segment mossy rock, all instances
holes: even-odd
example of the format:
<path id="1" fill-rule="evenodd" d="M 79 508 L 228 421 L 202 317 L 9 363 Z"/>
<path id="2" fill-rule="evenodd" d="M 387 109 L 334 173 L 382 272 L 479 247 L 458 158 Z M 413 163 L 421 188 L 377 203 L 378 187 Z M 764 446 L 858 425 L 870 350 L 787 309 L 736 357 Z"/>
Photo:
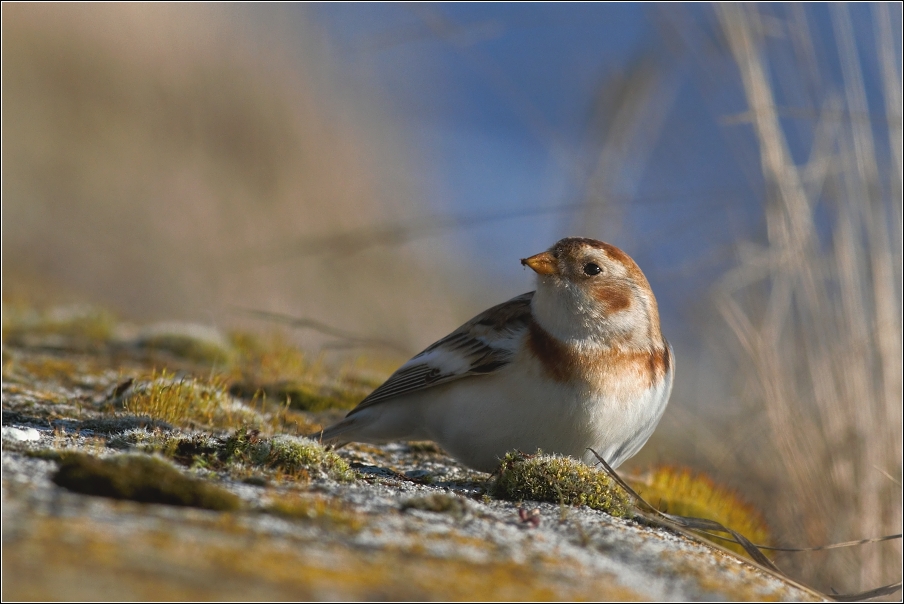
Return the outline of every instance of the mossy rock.
<path id="1" fill-rule="evenodd" d="M 201 480 L 186 476 L 173 466 L 160 458 L 144 455 L 120 455 L 105 460 L 85 454 L 73 453 L 61 457 L 59 469 L 52 480 L 58 485 L 78 493 L 141 502 L 193 507 L 223 511 L 235 510 L 241 508 L 241 500 L 235 495 L 226 490 Z"/>
<path id="2" fill-rule="evenodd" d="M 507 454 L 503 460 L 496 478 L 491 487 L 491 494 L 498 498 L 516 501 L 526 500 L 551 502 L 566 505 L 583 505 L 620 517 L 630 517 L 632 507 L 628 496 L 604 471 L 593 468 L 574 458 L 555 455 L 545 455 L 539 450 L 535 456 L 512 452 Z"/>

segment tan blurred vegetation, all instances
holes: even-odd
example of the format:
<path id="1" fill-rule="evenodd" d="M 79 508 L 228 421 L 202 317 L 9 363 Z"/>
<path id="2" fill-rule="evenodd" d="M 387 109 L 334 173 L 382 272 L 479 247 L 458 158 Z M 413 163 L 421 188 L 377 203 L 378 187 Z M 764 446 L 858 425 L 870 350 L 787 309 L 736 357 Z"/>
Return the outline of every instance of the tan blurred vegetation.
<path id="1" fill-rule="evenodd" d="M 414 162 L 395 141 L 391 125 L 365 95 L 335 78 L 317 33 L 280 8 L 241 17 L 237 9 L 218 6 L 3 4 L 3 299 L 92 301 L 132 318 L 176 317 L 233 325 L 239 318 L 233 307 L 255 308 L 336 323 L 349 332 L 384 337 L 411 349 L 424 342 L 423 330 L 448 323 L 460 298 L 447 286 L 448 266 L 436 246 L 372 247 L 354 254 L 354 239 L 319 250 L 319 237 L 418 217 L 417 180 L 408 175 Z"/>
<path id="2" fill-rule="evenodd" d="M 824 82 L 814 110 L 816 117 L 801 124 L 813 134 L 807 161 L 796 164 L 790 151 L 791 128 L 781 122 L 780 91 L 770 74 L 776 69 L 765 49 L 765 16 L 758 8 L 725 4 L 715 10 L 740 75 L 749 110 L 741 118 L 751 126 L 769 196 L 765 201 L 767 240 L 762 244 L 741 246 L 738 267 L 724 276 L 718 288 L 717 304 L 736 339 L 737 375 L 752 417 L 766 417 L 768 440 L 751 438 L 748 426 L 735 430 L 748 444 L 737 456 L 752 478 L 775 495 L 769 511 L 786 543 L 822 544 L 900 532 L 902 513 L 901 481 L 902 461 L 901 218 L 902 164 L 901 80 L 887 5 L 872 6 L 874 43 L 882 74 L 885 115 L 871 115 L 852 20 L 844 4 L 831 6 L 833 32 L 840 59 L 843 87 L 835 90 Z M 781 562 L 822 590 L 858 591 L 901 580 L 901 541 L 824 554 L 798 554 Z M 781 24 L 797 44 L 798 73 L 810 82 L 820 83 L 820 76 L 803 60 L 814 48 L 803 9 Z M 829 240 L 820 242 L 819 213 L 830 217 Z M 875 136 L 873 122 L 883 124 L 884 139 Z M 882 151 L 891 156 L 891 166 L 883 170 Z"/>
<path id="3" fill-rule="evenodd" d="M 754 187 L 764 181 L 765 238 L 738 242 L 736 264 L 717 282 L 710 300 L 699 302 L 701 339 L 708 340 L 713 351 L 702 354 L 679 347 L 677 384 L 663 421 L 648 445 L 625 468 L 680 461 L 711 472 L 751 497 L 767 517 L 777 542 L 789 547 L 815 546 L 901 532 L 902 428 L 902 137 L 900 57 L 887 4 L 871 5 L 870 38 L 857 31 L 845 5 L 831 6 L 830 50 L 813 38 L 813 16 L 802 6 L 773 7 L 718 4 L 706 11 L 712 23 L 699 23 L 686 8 L 660 7 L 656 15 L 671 46 L 691 56 L 714 90 L 726 88 L 726 77 L 737 81 L 744 96 L 741 112 L 712 100 L 709 108 L 725 129 L 731 152 L 744 161 Z M 674 85 L 667 61 L 635 64 L 622 80 L 607 81 L 600 91 L 606 101 L 594 117 L 610 124 L 600 137 L 597 161 L 587 182 L 585 208 L 573 222 L 613 233 L 623 230 L 619 215 L 642 173 L 629 168 L 631 162 L 644 162 L 657 141 Z M 859 592 L 901 579 L 901 541 L 850 549 L 778 555 L 778 566 L 823 591 Z M 702 388 L 720 372 L 732 396 L 694 402 L 720 388 Z M 881 73 L 880 99 L 863 82 L 866 69 Z M 803 163 L 794 160 L 791 147 L 807 146 Z M 839 88 L 828 74 L 836 69 L 843 75 Z M 869 100 L 884 107 L 884 113 L 871 112 Z M 724 70 L 723 56 L 735 63 L 731 71 Z"/>

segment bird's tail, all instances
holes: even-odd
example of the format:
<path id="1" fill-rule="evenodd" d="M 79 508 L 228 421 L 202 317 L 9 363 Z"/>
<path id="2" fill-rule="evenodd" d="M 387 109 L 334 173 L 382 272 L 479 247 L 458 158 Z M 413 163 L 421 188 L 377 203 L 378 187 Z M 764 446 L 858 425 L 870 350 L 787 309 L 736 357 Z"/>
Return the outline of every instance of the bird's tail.
<path id="1" fill-rule="evenodd" d="M 339 448 L 352 441 L 349 438 L 343 439 L 341 435 L 351 430 L 354 420 L 347 418 L 338 423 L 314 433 L 307 435 L 307 437 L 317 441 L 324 445 L 328 445 L 334 448 Z"/>

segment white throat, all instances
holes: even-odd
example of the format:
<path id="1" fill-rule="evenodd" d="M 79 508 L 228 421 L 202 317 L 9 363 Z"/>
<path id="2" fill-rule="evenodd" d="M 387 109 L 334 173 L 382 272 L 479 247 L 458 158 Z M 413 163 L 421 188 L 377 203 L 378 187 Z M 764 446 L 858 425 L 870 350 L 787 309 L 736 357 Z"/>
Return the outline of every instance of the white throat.
<path id="1" fill-rule="evenodd" d="M 589 296 L 587 292 L 564 280 L 553 278 L 538 278 L 538 285 L 532 301 L 532 310 L 534 318 L 543 329 L 560 341 L 582 348 L 607 348 L 616 344 L 620 347 L 626 346 L 645 349 L 656 345 L 651 329 L 648 304 L 656 302 L 634 299 L 630 307 L 613 314 L 607 314 L 598 302 Z"/>
<path id="2" fill-rule="evenodd" d="M 609 338 L 610 328 L 608 321 L 590 301 L 586 300 L 585 295 L 574 287 L 563 281 L 554 279 L 538 279 L 538 286 L 532 301 L 532 310 L 534 318 L 541 327 L 558 340 L 578 346 L 598 347 L 605 344 Z"/>

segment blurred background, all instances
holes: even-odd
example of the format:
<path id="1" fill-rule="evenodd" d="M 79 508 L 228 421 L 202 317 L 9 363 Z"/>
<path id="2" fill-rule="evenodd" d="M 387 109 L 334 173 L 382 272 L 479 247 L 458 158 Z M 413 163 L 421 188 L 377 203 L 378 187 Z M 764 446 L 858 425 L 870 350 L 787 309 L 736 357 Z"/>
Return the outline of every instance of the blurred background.
<path id="1" fill-rule="evenodd" d="M 262 327 L 244 308 L 314 320 L 393 345 L 385 350 L 345 350 L 345 354 L 412 354 L 487 307 L 534 288 L 518 261 L 571 234 L 604 239 L 628 251 L 645 271 L 660 302 L 664 332 L 677 352 L 677 375 L 672 400 L 658 431 L 626 471 L 657 463 L 688 464 L 735 488 L 762 509 L 780 545 L 817 545 L 902 531 L 902 198 L 901 5 L 564 5 L 441 4 L 171 5 L 4 4 L 2 8 L 2 283 L 4 304 L 92 303 L 134 320 L 185 319 L 226 329 Z M 845 550 L 778 555 L 777 565 L 819 589 L 852 592 L 900 580 L 900 541 Z M 314 352 L 333 345 L 319 332 L 298 330 L 298 342 Z"/>

